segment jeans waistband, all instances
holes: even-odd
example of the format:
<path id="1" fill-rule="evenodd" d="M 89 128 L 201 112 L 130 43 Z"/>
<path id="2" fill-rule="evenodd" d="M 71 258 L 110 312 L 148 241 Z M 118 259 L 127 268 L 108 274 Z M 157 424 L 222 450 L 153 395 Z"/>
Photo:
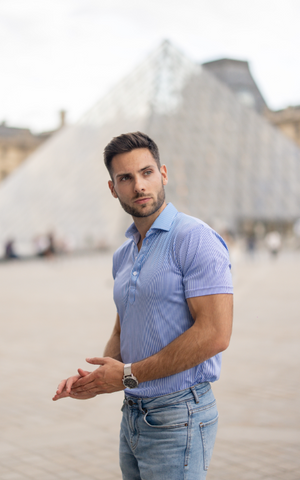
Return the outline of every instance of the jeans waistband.
<path id="1" fill-rule="evenodd" d="M 162 396 L 149 398 L 137 397 L 126 394 L 125 393 L 124 404 L 134 408 L 144 409 L 145 407 L 150 408 L 157 408 L 166 405 L 176 404 L 193 400 L 197 403 L 199 403 L 199 398 L 211 389 L 210 382 L 204 382 L 180 391 L 168 394 Z"/>

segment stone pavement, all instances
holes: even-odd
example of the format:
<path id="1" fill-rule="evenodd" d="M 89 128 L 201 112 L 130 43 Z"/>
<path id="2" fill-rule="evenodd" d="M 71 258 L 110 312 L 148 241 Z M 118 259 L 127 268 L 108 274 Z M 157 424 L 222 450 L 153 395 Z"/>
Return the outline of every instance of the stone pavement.
<path id="1" fill-rule="evenodd" d="M 1 379 L 0 430 L 0 480 L 54 480 L 59 479 L 102 480 L 121 480 L 118 463 L 118 436 L 122 392 L 85 401 L 62 400 L 55 403 L 51 400 L 59 380 L 74 373 L 77 367 L 86 367 L 85 356 L 100 356 L 114 323 L 115 313 L 112 297 L 111 255 L 101 253 L 88 256 L 5 264 L 0 264 L 0 303 L 1 347 L 0 351 Z M 230 347 L 224 354 L 221 380 L 213 385 L 220 414 L 218 437 L 207 479 L 212 480 L 300 480 L 300 397 L 299 374 L 300 346 L 300 253 L 283 253 L 275 262 L 263 254 L 253 261 L 242 257 L 234 261 L 235 305 L 234 331 Z"/>

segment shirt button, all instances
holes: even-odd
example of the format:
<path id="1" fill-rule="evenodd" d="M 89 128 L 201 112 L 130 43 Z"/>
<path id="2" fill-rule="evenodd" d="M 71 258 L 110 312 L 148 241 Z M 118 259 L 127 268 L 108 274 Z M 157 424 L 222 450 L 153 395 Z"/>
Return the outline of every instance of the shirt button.
<path id="1" fill-rule="evenodd" d="M 134 273 L 133 271 L 133 275 L 136 276 L 138 272 L 135 271 Z"/>

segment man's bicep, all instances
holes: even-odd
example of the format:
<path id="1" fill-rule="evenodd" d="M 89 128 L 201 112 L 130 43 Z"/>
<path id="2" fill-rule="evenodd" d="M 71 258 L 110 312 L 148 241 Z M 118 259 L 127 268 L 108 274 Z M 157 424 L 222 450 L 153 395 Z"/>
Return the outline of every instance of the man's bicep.
<path id="1" fill-rule="evenodd" d="M 195 326 L 199 327 L 199 334 L 204 329 L 214 337 L 221 343 L 228 346 L 232 330 L 233 312 L 233 294 L 215 294 L 211 295 L 201 296 L 188 298 L 187 301 L 191 314 L 195 322 Z"/>

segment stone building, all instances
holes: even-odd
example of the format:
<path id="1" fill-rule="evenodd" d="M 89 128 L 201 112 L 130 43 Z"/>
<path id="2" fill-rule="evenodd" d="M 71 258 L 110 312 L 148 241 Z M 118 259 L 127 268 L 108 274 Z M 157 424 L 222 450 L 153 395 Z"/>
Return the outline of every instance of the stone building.
<path id="1" fill-rule="evenodd" d="M 52 131 L 36 134 L 32 133 L 29 129 L 7 126 L 5 122 L 0 123 L 0 182 L 12 172 L 38 147 L 54 133 L 57 129 Z M 65 113 L 63 110 L 60 114 L 60 128 L 65 124 Z"/>
<path id="2" fill-rule="evenodd" d="M 254 108 L 259 114 L 263 114 L 267 106 L 265 101 L 256 83 L 253 78 L 247 61 L 246 61 L 225 58 L 203 63 L 202 66 L 219 79 L 223 83 L 224 83 L 234 92 L 241 102 L 246 106 Z"/>
<path id="3" fill-rule="evenodd" d="M 282 132 L 299 145 L 300 145 L 300 106 L 290 106 L 284 109 L 276 111 L 269 109 L 256 83 L 251 74 L 248 62 L 239 60 L 224 58 L 202 64 L 202 66 L 219 79 L 223 83 L 227 85 L 236 95 L 242 103 L 246 106 L 254 108 L 258 113 L 266 117 L 275 127 L 279 128 Z"/>
<path id="4" fill-rule="evenodd" d="M 291 139 L 297 143 L 300 147 L 300 105 L 296 106 L 290 106 L 284 109 L 276 111 L 267 110 L 265 113 L 266 116 L 271 123 L 277 127 Z"/>
<path id="5" fill-rule="evenodd" d="M 43 138 L 39 138 L 39 136 L 32 133 L 29 129 L 12 127 L 7 126 L 3 122 L 0 126 L 0 181 L 3 179 L 19 166 L 28 155 L 32 152 L 43 142 Z"/>

